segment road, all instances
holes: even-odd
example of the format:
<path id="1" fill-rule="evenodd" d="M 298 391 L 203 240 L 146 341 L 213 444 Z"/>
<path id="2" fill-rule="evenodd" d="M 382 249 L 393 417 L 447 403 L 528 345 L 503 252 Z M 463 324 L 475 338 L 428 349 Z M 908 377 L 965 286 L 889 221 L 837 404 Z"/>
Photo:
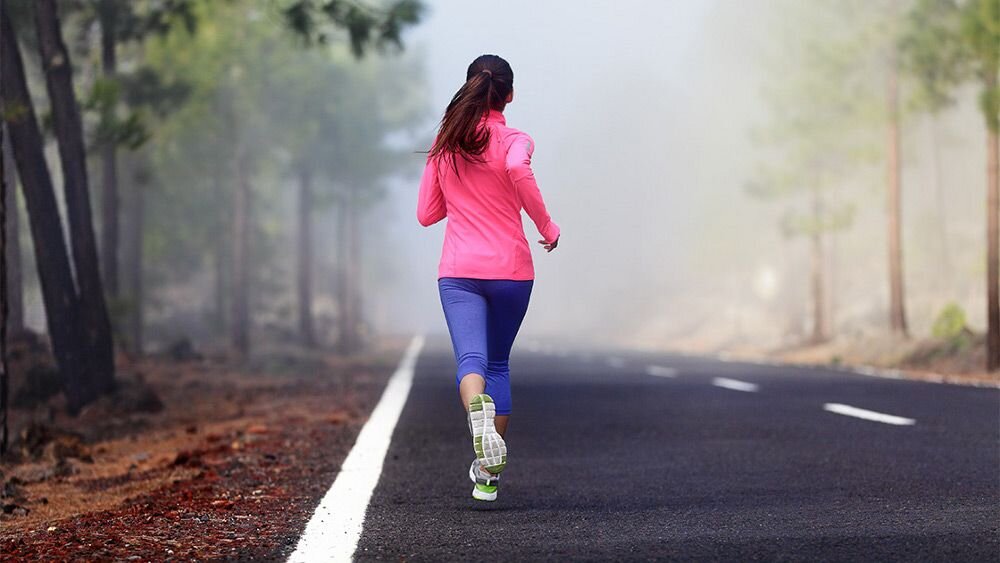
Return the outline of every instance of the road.
<path id="1" fill-rule="evenodd" d="M 818 368 L 777 367 L 663 355 L 559 351 L 531 352 L 519 347 L 512 360 L 514 414 L 508 435 L 509 461 L 496 504 L 471 500 L 467 469 L 473 455 L 453 381 L 454 360 L 444 342 L 432 341 L 417 360 L 412 388 L 392 437 L 381 476 L 369 503 L 355 557 L 359 561 L 724 560 L 1000 561 L 1000 394 L 999 390 L 877 378 Z"/>

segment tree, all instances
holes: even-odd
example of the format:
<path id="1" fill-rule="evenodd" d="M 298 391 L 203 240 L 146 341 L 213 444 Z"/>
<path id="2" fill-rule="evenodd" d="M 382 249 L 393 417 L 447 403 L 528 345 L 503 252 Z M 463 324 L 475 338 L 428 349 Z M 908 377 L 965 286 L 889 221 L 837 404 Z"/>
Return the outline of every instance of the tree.
<path id="1" fill-rule="evenodd" d="M 79 295 L 81 321 L 84 329 L 88 378 L 98 394 L 109 392 L 114 386 L 114 350 L 111 326 L 100 272 L 95 233 L 93 228 L 83 131 L 79 108 L 73 87 L 70 57 L 63 40 L 55 0 L 38 0 L 35 5 L 36 27 L 40 53 L 52 110 L 52 121 L 59 148 L 65 186 L 64 190 L 74 266 Z"/>
<path id="2" fill-rule="evenodd" d="M 771 107 L 769 124 L 758 131 L 757 141 L 771 165 L 761 164 L 746 189 L 751 196 L 767 201 L 787 202 L 779 227 L 785 237 L 805 237 L 809 244 L 810 275 L 808 279 L 812 304 L 811 342 L 818 343 L 830 338 L 834 323 L 826 315 L 829 296 L 825 238 L 832 237 L 852 224 L 855 206 L 840 200 L 838 192 L 852 177 L 861 164 L 872 160 L 874 142 L 868 127 L 859 127 L 873 112 L 871 100 L 857 93 L 870 83 L 870 78 L 857 73 L 859 50 L 851 14 L 837 5 L 792 5 L 796 28 L 783 37 L 781 64 L 772 71 L 778 79 L 770 81 L 764 95 Z"/>
<path id="3" fill-rule="evenodd" d="M 84 338 L 79 303 L 63 233 L 62 222 L 51 179 L 44 155 L 43 140 L 29 91 L 19 48 L 10 19 L 7 5 L 0 8 L 0 82 L 3 117 L 8 130 L 26 204 L 51 345 L 62 378 L 70 412 L 74 412 L 101 393 L 100 387 L 92 384 L 85 363 L 87 351 Z"/>
<path id="4" fill-rule="evenodd" d="M 416 0 L 400 0 L 384 10 L 345 0 L 329 0 L 322 2 L 304 0 L 291 3 L 283 12 L 289 26 L 308 41 L 325 44 L 329 41 L 328 31 L 319 22 L 322 14 L 337 28 L 347 29 L 352 53 L 359 59 L 371 48 L 382 49 L 387 43 L 402 49 L 401 34 L 404 28 L 419 22 L 423 9 L 422 3 Z M 312 278 L 313 274 L 312 227 L 315 170 L 325 158 L 317 151 L 320 129 L 314 128 L 299 146 L 304 153 L 293 161 L 298 183 L 298 237 L 297 294 L 300 338 L 307 347 L 315 345 L 315 333 L 312 309 Z M 360 235 L 357 231 L 357 197 L 351 192 L 343 202 L 341 241 L 339 287 L 341 349 L 353 351 L 360 347 L 360 339 L 357 332 L 360 321 L 360 293 L 350 288 L 358 288 Z M 301 111 L 322 113 L 323 100 L 314 96 L 315 92 L 305 91 L 305 95 L 310 96 L 305 106 L 295 104 Z M 326 119 L 335 119 L 334 115 L 326 115 Z"/>
<path id="5" fill-rule="evenodd" d="M 916 111 L 925 112 L 929 115 L 936 202 L 942 266 L 945 281 L 950 277 L 953 268 L 947 238 L 947 202 L 942 175 L 938 121 L 940 113 L 954 102 L 953 85 L 962 80 L 961 49 L 957 42 L 948 40 L 948 32 L 939 25 L 938 18 L 947 17 L 947 2 L 934 1 L 930 3 L 915 3 L 915 8 L 905 13 L 899 34 L 900 71 L 914 80 L 909 105 Z"/>
<path id="6" fill-rule="evenodd" d="M 910 66 L 921 69 L 919 74 L 924 91 L 943 93 L 971 80 L 978 82 L 980 89 L 980 106 L 986 130 L 987 166 L 986 196 L 987 276 L 987 370 L 1000 370 L 1000 139 L 1000 87 L 997 82 L 1000 71 L 1000 0 L 919 0 L 910 12 L 903 42 Z"/>
<path id="7" fill-rule="evenodd" d="M 327 44 L 332 30 L 347 30 L 352 52 L 359 58 L 371 47 L 382 48 L 389 44 L 402 48 L 402 33 L 406 27 L 418 24 L 424 11 L 424 4 L 419 0 L 396 0 L 386 8 L 371 6 L 355 0 L 295 0 L 287 3 L 283 10 L 284 17 L 289 27 L 310 43 Z M 325 20 L 330 25 L 323 25 Z"/>
<path id="8" fill-rule="evenodd" d="M 0 417 L 0 455 L 6 452 L 8 439 L 8 412 L 9 372 L 7 358 L 7 329 L 9 312 L 7 291 L 8 287 L 6 271 L 7 267 L 7 233 L 6 228 L 8 199 L 7 194 L 8 186 L 6 170 L 7 166 L 7 141 L 4 137 L 6 128 L 0 121 L 0 266 L 4 271 L 0 276 Z M 3 30 L 0 26 L 0 49 L 3 49 L 2 40 Z M 3 1 L 0 0 L 0 11 L 3 11 Z"/>
<path id="9" fill-rule="evenodd" d="M 7 127 L 0 124 L 3 137 L 2 142 L 3 180 L 6 184 L 7 190 L 3 202 L 6 212 L 5 218 L 6 222 L 5 271 L 7 287 L 8 310 L 6 318 L 8 334 L 16 334 L 23 331 L 25 319 L 24 310 L 22 258 L 20 228 L 20 215 L 18 207 L 16 167 Z"/>
<path id="10" fill-rule="evenodd" d="M 100 30 L 100 55 L 102 78 L 96 82 L 91 98 L 100 118 L 96 142 L 100 152 L 102 173 L 101 210 L 101 259 L 103 278 L 110 296 L 117 297 L 119 282 L 119 207 L 118 148 L 123 145 L 133 149 L 146 140 L 146 131 L 134 112 L 124 118 L 118 117 L 122 99 L 118 66 L 118 46 L 141 41 L 149 35 L 161 35 L 178 25 L 184 25 L 189 31 L 193 31 L 196 21 L 191 0 L 162 0 L 144 3 L 145 9 L 137 2 L 125 0 L 89 0 L 90 13 L 84 19 L 84 28 L 96 21 Z"/>
<path id="11" fill-rule="evenodd" d="M 381 196 L 386 178 L 414 164 L 411 152 L 391 149 L 386 143 L 386 137 L 415 124 L 425 113 L 426 101 L 420 93 L 420 66 L 411 60 L 398 59 L 382 64 L 365 65 L 351 81 L 352 87 L 336 91 L 337 113 L 326 122 L 330 130 L 326 134 L 329 139 L 352 139 L 350 143 L 331 143 L 326 153 L 327 175 L 334 183 L 333 199 L 338 208 L 338 243 L 336 273 L 337 300 L 339 309 L 338 349 L 344 353 L 355 353 L 363 347 L 362 329 L 365 324 L 363 316 L 363 226 L 366 212 Z"/>

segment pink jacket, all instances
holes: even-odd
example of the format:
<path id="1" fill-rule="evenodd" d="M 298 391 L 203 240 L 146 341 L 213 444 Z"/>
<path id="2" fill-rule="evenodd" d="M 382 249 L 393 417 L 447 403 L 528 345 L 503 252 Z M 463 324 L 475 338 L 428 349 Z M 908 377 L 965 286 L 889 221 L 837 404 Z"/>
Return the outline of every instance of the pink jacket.
<path id="1" fill-rule="evenodd" d="M 483 121 L 491 130 L 490 143 L 482 155 L 482 162 L 468 161 L 460 155 L 456 156 L 457 174 L 450 155 L 428 159 L 420 185 L 417 210 L 418 221 L 426 227 L 448 217 L 438 277 L 459 277 L 484 279 L 530 280 L 534 278 L 532 258 L 521 220 L 521 209 L 525 210 L 546 242 L 556 241 L 560 233 L 558 225 L 550 218 L 530 166 L 534 143 L 527 134 L 507 126 L 502 112 L 490 111 Z"/>

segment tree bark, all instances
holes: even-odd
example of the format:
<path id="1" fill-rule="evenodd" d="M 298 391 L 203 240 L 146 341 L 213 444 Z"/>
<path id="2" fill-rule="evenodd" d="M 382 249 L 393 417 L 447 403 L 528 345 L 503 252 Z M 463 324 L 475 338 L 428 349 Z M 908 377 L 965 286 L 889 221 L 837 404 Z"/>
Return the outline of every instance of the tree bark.
<path id="1" fill-rule="evenodd" d="M 811 341 L 814 345 L 827 340 L 825 312 L 824 277 L 824 256 L 822 238 L 822 232 L 819 226 L 822 219 L 822 205 L 818 192 L 814 191 L 813 196 L 813 221 L 815 227 L 810 235 L 810 255 L 813 321 Z"/>
<path id="2" fill-rule="evenodd" d="M 3 169 L 4 180 L 7 186 L 5 206 L 6 210 L 6 257 L 5 268 L 7 284 L 8 308 L 7 329 L 9 334 L 16 334 L 24 331 L 23 269 L 20 236 L 20 215 L 18 207 L 17 190 L 17 177 L 10 136 L 6 127 L 2 127 L 3 131 L 2 147 Z"/>
<path id="3" fill-rule="evenodd" d="M 362 332 L 364 321 L 362 312 L 363 308 L 362 261 L 362 237 L 360 231 L 361 207 L 356 196 L 352 199 L 353 204 L 349 216 L 349 267 L 350 311 L 352 346 L 352 352 L 360 352 L 364 346 L 364 340 Z"/>
<path id="4" fill-rule="evenodd" d="M 942 268 L 944 275 L 940 277 L 945 284 L 944 291 L 950 291 L 952 287 L 953 268 L 947 234 L 948 230 L 947 198 L 945 196 L 943 173 L 943 167 L 941 157 L 941 145 L 939 131 L 939 121 L 937 113 L 931 113 L 930 118 L 930 123 L 932 158 L 934 172 L 933 176 L 935 187 L 935 203 L 939 217 L 938 222 L 938 235 L 941 254 Z"/>
<path id="5" fill-rule="evenodd" d="M 58 143 L 65 185 L 64 191 L 69 227 L 73 261 L 79 293 L 80 313 L 87 348 L 86 363 L 91 386 L 99 394 L 106 393 L 114 389 L 114 354 L 112 332 L 100 272 L 96 240 L 93 227 L 82 124 L 72 82 L 70 58 L 63 40 L 55 0 L 36 0 L 35 7 L 36 24 L 40 51 L 52 113 L 53 126 Z"/>
<path id="6" fill-rule="evenodd" d="M 226 235 L 228 228 L 221 220 L 216 223 L 215 242 L 213 251 L 214 275 L 214 302 L 213 321 L 218 334 L 225 334 L 226 330 L 227 310 L 227 302 L 229 278 L 227 274 L 227 258 L 229 254 L 227 244 L 229 240 Z M 223 199 L 224 195 L 222 176 L 222 170 L 217 168 L 213 173 L 213 187 L 216 199 Z"/>
<path id="7" fill-rule="evenodd" d="M 356 212 L 353 192 L 350 188 L 339 209 L 338 228 L 338 241 L 337 272 L 338 330 L 339 334 L 337 348 L 340 353 L 349 355 L 358 352 L 360 347 L 357 286 L 356 263 L 357 246 L 354 240 L 356 233 Z"/>
<path id="8" fill-rule="evenodd" d="M 16 190 L 16 185 L 12 182 L 8 183 L 9 160 L 7 156 L 9 143 L 6 137 L 6 128 L 0 121 L 0 271 L 0 297 L 0 344 L 0 456 L 6 453 L 8 445 L 8 423 L 10 376 L 8 361 L 7 339 L 8 327 L 11 323 L 10 316 L 8 295 L 7 262 L 8 255 L 7 250 L 8 241 L 7 232 L 7 214 L 9 207 L 8 191 Z M 0 0 L 0 12 L 4 9 L 2 0 Z M 0 49 L 2 49 L 2 37 L 0 37 Z M 0 36 L 4 32 L 0 26 Z"/>
<path id="9" fill-rule="evenodd" d="M 69 410 L 74 412 L 99 395 L 100 390 L 88 376 L 85 364 L 86 355 L 79 306 L 52 181 L 45 161 L 43 141 L 28 89 L 22 59 L 5 6 L 0 12 L 0 35 L 3 43 L 0 49 L 0 87 L 2 91 L 3 111 L 11 138 L 14 156 L 26 204 L 51 345 L 63 382 Z"/>
<path id="10" fill-rule="evenodd" d="M 987 194 L 986 201 L 987 225 L 987 371 L 993 371 L 1000 369 L 1000 140 L 997 135 L 1000 128 L 996 116 L 988 122 L 987 157 Z M 987 92 L 996 92 L 998 78 L 995 70 L 987 77 L 986 84 Z"/>
<path id="11" fill-rule="evenodd" d="M 241 150 L 238 150 L 236 160 L 234 200 L 232 267 L 232 346 L 238 357 L 245 358 L 249 351 L 249 331 L 250 327 L 249 312 L 249 262 L 251 195 L 247 166 L 248 162 Z"/>
<path id="12" fill-rule="evenodd" d="M 102 168 L 102 219 L 101 240 L 103 278 L 109 296 L 116 297 L 119 292 L 119 265 L 118 261 L 119 239 L 119 199 L 116 143 L 112 140 L 105 140 L 100 149 Z M 99 6 L 99 16 L 101 31 L 101 54 L 103 77 L 108 80 L 114 80 L 117 71 L 116 56 L 117 30 L 117 0 L 102 0 Z M 113 108 L 111 114 L 103 117 L 108 120 L 113 117 Z"/>
<path id="13" fill-rule="evenodd" d="M 900 135 L 900 127 L 898 101 L 898 65 L 893 61 L 890 66 L 887 82 L 887 109 L 888 113 L 887 140 L 888 165 L 887 174 L 887 207 L 888 251 L 890 307 L 889 316 L 891 332 L 906 337 L 908 332 L 905 313 L 901 235 Z"/>
<path id="14" fill-rule="evenodd" d="M 304 346 L 312 348 L 316 345 L 314 325 L 312 280 L 313 274 L 312 231 L 312 217 L 313 199 L 312 176 L 311 172 L 306 166 L 302 166 L 299 171 L 298 232 L 298 261 L 297 276 L 299 320 L 300 337 Z"/>
<path id="15" fill-rule="evenodd" d="M 127 225 L 129 230 L 127 237 L 127 253 L 128 288 L 131 304 L 128 330 L 132 353 L 137 356 L 144 355 L 144 307 L 145 303 L 144 286 L 144 246 L 143 242 L 145 225 L 145 182 L 138 179 L 146 176 L 143 170 L 136 173 L 135 167 L 144 167 L 144 157 L 138 155 L 128 160 L 134 164 L 126 166 L 126 170 L 132 169 L 133 173 L 127 175 L 127 180 L 132 187 L 131 197 L 127 198 L 129 205 Z"/>

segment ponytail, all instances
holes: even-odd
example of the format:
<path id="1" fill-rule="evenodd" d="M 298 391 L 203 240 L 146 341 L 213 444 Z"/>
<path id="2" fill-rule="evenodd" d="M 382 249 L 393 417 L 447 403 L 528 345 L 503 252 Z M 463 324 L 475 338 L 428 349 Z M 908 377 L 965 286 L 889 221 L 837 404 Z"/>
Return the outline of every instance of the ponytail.
<path id="1" fill-rule="evenodd" d="M 490 143 L 490 130 L 486 127 L 481 127 L 482 118 L 491 110 L 502 111 L 506 104 L 507 97 L 512 90 L 513 74 L 508 63 L 498 56 L 492 55 L 484 55 L 474 60 L 467 72 L 467 81 L 456 93 L 447 108 L 436 139 L 430 151 L 431 158 L 447 153 L 454 157 L 458 153 L 467 159 L 474 160 L 484 152 Z"/>

